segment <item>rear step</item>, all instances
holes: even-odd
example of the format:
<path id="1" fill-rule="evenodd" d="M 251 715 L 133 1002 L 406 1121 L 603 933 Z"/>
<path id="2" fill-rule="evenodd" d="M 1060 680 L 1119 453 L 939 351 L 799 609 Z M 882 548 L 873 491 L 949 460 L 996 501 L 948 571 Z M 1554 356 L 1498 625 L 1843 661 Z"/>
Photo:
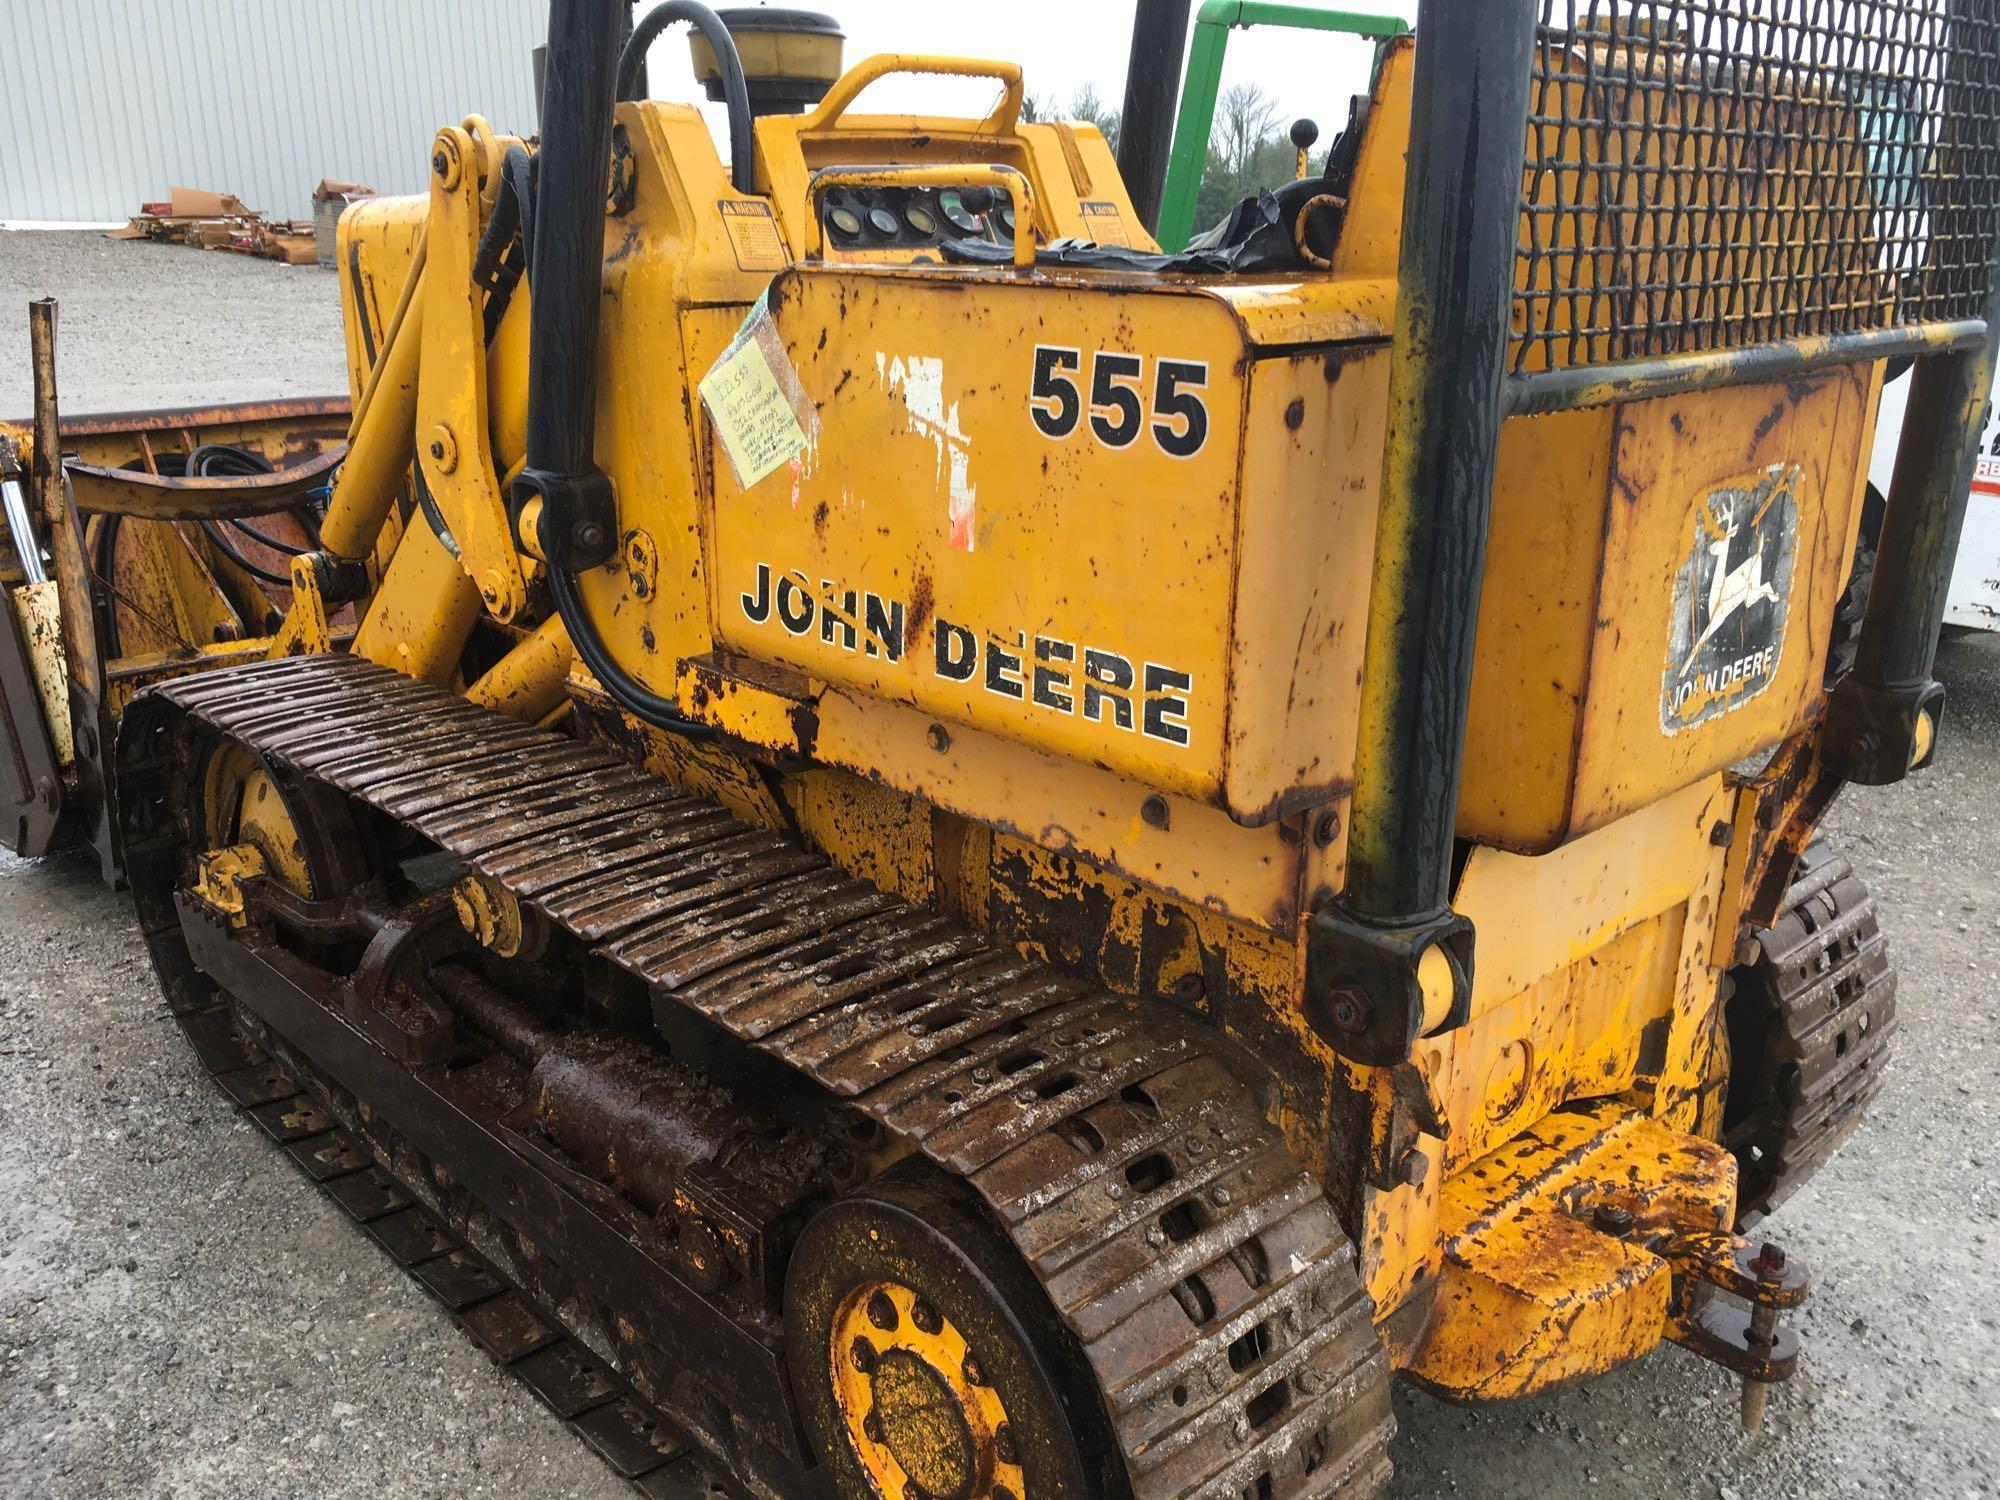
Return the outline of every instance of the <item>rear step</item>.
<path id="1" fill-rule="evenodd" d="M 1084 1350 L 1138 1497 L 1373 1495 L 1387 1482 L 1388 1371 L 1351 1251 L 1318 1184 L 1293 1160 L 1252 1093 L 1215 1054 L 1212 1032 L 1164 1007 L 1101 993 L 992 946 L 975 932 L 899 901 L 776 835 L 741 824 L 603 750 L 520 725 L 350 656 L 271 662 L 169 684 L 130 706 L 119 748 L 133 882 L 163 981 L 198 990 L 174 901 L 188 834 L 176 824 L 196 743 L 225 737 L 254 749 L 275 772 L 375 809 L 449 852 L 646 985 L 664 1025 L 691 1010 L 858 1111 L 982 1195 Z M 191 913 L 186 924 L 212 971 L 262 961 Z M 1123 1098 L 1140 1102 L 1111 1114 L 1126 1124 L 1081 1146 L 1077 1117 Z M 1203 1217 L 1194 1235 L 1162 1233 L 1163 1218 L 1192 1203 Z M 1198 1323 L 1179 1298 L 1190 1278 L 1201 1280 L 1212 1309 Z M 1254 1335 L 1261 1356 L 1239 1369 L 1244 1338 Z M 1131 1173 L 1164 1158 L 1167 1176 Z"/>

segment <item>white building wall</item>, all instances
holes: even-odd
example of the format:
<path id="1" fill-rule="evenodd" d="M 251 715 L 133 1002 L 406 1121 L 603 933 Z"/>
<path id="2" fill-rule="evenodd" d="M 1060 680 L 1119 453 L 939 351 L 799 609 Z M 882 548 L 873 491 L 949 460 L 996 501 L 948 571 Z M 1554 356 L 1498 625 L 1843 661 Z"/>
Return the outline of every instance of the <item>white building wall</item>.
<path id="1" fill-rule="evenodd" d="M 547 0 L 0 0 L 0 220 L 121 221 L 175 185 L 230 193 L 272 218 L 309 218 L 311 189 L 323 178 L 369 183 L 386 194 L 424 188 L 431 141 L 437 128 L 479 112 L 501 132 L 527 136 L 536 128 L 531 50 L 546 37 Z"/>

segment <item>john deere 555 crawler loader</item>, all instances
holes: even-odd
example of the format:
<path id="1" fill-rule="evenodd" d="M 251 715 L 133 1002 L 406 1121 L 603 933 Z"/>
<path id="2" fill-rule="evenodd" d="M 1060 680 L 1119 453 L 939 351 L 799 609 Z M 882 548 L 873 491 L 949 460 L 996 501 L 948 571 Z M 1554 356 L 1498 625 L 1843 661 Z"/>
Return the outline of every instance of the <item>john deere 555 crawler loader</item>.
<path id="1" fill-rule="evenodd" d="M 1991 379 L 2000 221 L 2000 2 L 1423 0 L 1318 175 L 1247 206 L 1187 256 L 1158 256 L 1096 131 L 1024 120 L 1018 68 L 954 57 L 877 56 L 842 74 L 825 18 L 665 4 L 624 44 L 613 0 L 553 0 L 538 150 L 473 119 L 436 134 L 427 197 L 357 205 L 340 226 L 364 305 L 398 309 L 379 342 L 351 337 L 365 402 L 285 625 L 288 642 L 325 643 L 327 610 L 355 606 L 353 644 L 163 684 L 129 706 L 117 743 L 126 860 L 169 1002 L 217 1080 L 476 1335 L 647 1488 L 668 1493 L 680 1443 L 760 1497 L 1368 1496 L 1386 1484 L 1392 1377 L 1465 1401 L 1551 1391 L 1675 1342 L 1743 1376 L 1747 1419 L 1799 1358 L 1781 1315 L 1808 1294 L 1802 1262 L 1742 1232 L 1832 1151 L 1875 1090 L 1894 1023 L 1893 988 L 1868 896 L 1814 826 L 1843 782 L 1893 783 L 1933 756 L 1943 693 L 1930 675 L 1942 590 Z M 1885 363 L 1911 356 L 1917 385 L 1851 669 L 1827 681 Z M 676 20 L 729 111 L 728 166 L 692 107 L 631 98 L 647 44 Z M 1000 100 L 982 119 L 863 113 L 867 85 L 909 71 L 984 78 Z M 422 507 L 382 568 L 382 529 L 414 468 Z"/>

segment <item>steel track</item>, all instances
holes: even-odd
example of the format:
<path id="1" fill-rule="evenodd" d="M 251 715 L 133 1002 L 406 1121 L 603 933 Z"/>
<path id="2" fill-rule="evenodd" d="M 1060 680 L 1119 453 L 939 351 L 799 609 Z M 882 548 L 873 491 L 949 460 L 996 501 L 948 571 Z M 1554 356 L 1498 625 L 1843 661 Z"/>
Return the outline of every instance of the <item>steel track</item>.
<path id="1" fill-rule="evenodd" d="M 1731 1087 L 1751 1090 L 1748 1106 L 1727 1134 L 1740 1165 L 1739 1222 L 1749 1226 L 1772 1211 L 1827 1162 L 1859 1125 L 1881 1085 L 1896 1029 L 1896 973 L 1889 963 L 1873 899 L 1844 857 L 1817 839 L 1803 852 L 1779 920 L 1757 934 L 1758 957 L 1738 975 L 1739 994 L 1730 1005 L 1754 1005 L 1763 1039 L 1761 1055 L 1734 1060 Z"/>
<path id="2" fill-rule="evenodd" d="M 653 1500 L 684 1500 L 693 1493 L 735 1493 L 674 1421 L 635 1392 L 614 1369 L 543 1314 L 498 1268 L 446 1223 L 454 1214 L 425 1191 L 422 1181 L 406 1170 L 415 1157 L 404 1142 L 389 1147 L 379 1121 L 363 1128 L 352 1116 L 351 1102 L 226 1001 L 178 1018 L 179 1024 L 211 1079 L 360 1229 L 411 1276 L 496 1364 L 517 1378 L 640 1495 Z M 378 1155 L 406 1167 L 400 1178 L 378 1161 Z"/>
<path id="3" fill-rule="evenodd" d="M 249 746 L 280 776 L 372 807 L 491 879 L 649 989 L 657 1012 L 692 1011 L 861 1114 L 980 1193 L 1077 1341 L 1098 1384 L 1137 1500 L 1182 1496 L 1367 1496 L 1388 1481 L 1388 1370 L 1349 1246 L 1319 1185 L 1300 1167 L 1205 1027 L 1157 1005 L 1109 995 L 996 948 L 970 929 L 902 903 L 779 836 L 743 824 L 600 749 L 516 724 L 441 691 L 345 656 L 266 663 L 165 685 L 129 707 L 119 748 L 136 894 L 164 978 L 186 953 L 172 894 L 189 841 L 187 776 L 206 745 L 225 738 Z"/>

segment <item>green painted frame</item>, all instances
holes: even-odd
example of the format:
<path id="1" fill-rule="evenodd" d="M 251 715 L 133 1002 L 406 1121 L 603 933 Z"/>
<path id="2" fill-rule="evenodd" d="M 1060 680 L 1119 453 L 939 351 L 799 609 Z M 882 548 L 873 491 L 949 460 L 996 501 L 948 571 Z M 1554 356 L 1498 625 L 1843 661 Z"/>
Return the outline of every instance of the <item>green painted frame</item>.
<path id="1" fill-rule="evenodd" d="M 1157 240 L 1169 252 L 1183 250 L 1189 238 L 1217 101 L 1229 30 L 1261 25 L 1349 34 L 1375 38 L 1378 48 L 1387 40 L 1411 32 L 1409 23 L 1396 17 L 1261 0 L 1205 0 L 1198 13 L 1162 197 Z"/>

